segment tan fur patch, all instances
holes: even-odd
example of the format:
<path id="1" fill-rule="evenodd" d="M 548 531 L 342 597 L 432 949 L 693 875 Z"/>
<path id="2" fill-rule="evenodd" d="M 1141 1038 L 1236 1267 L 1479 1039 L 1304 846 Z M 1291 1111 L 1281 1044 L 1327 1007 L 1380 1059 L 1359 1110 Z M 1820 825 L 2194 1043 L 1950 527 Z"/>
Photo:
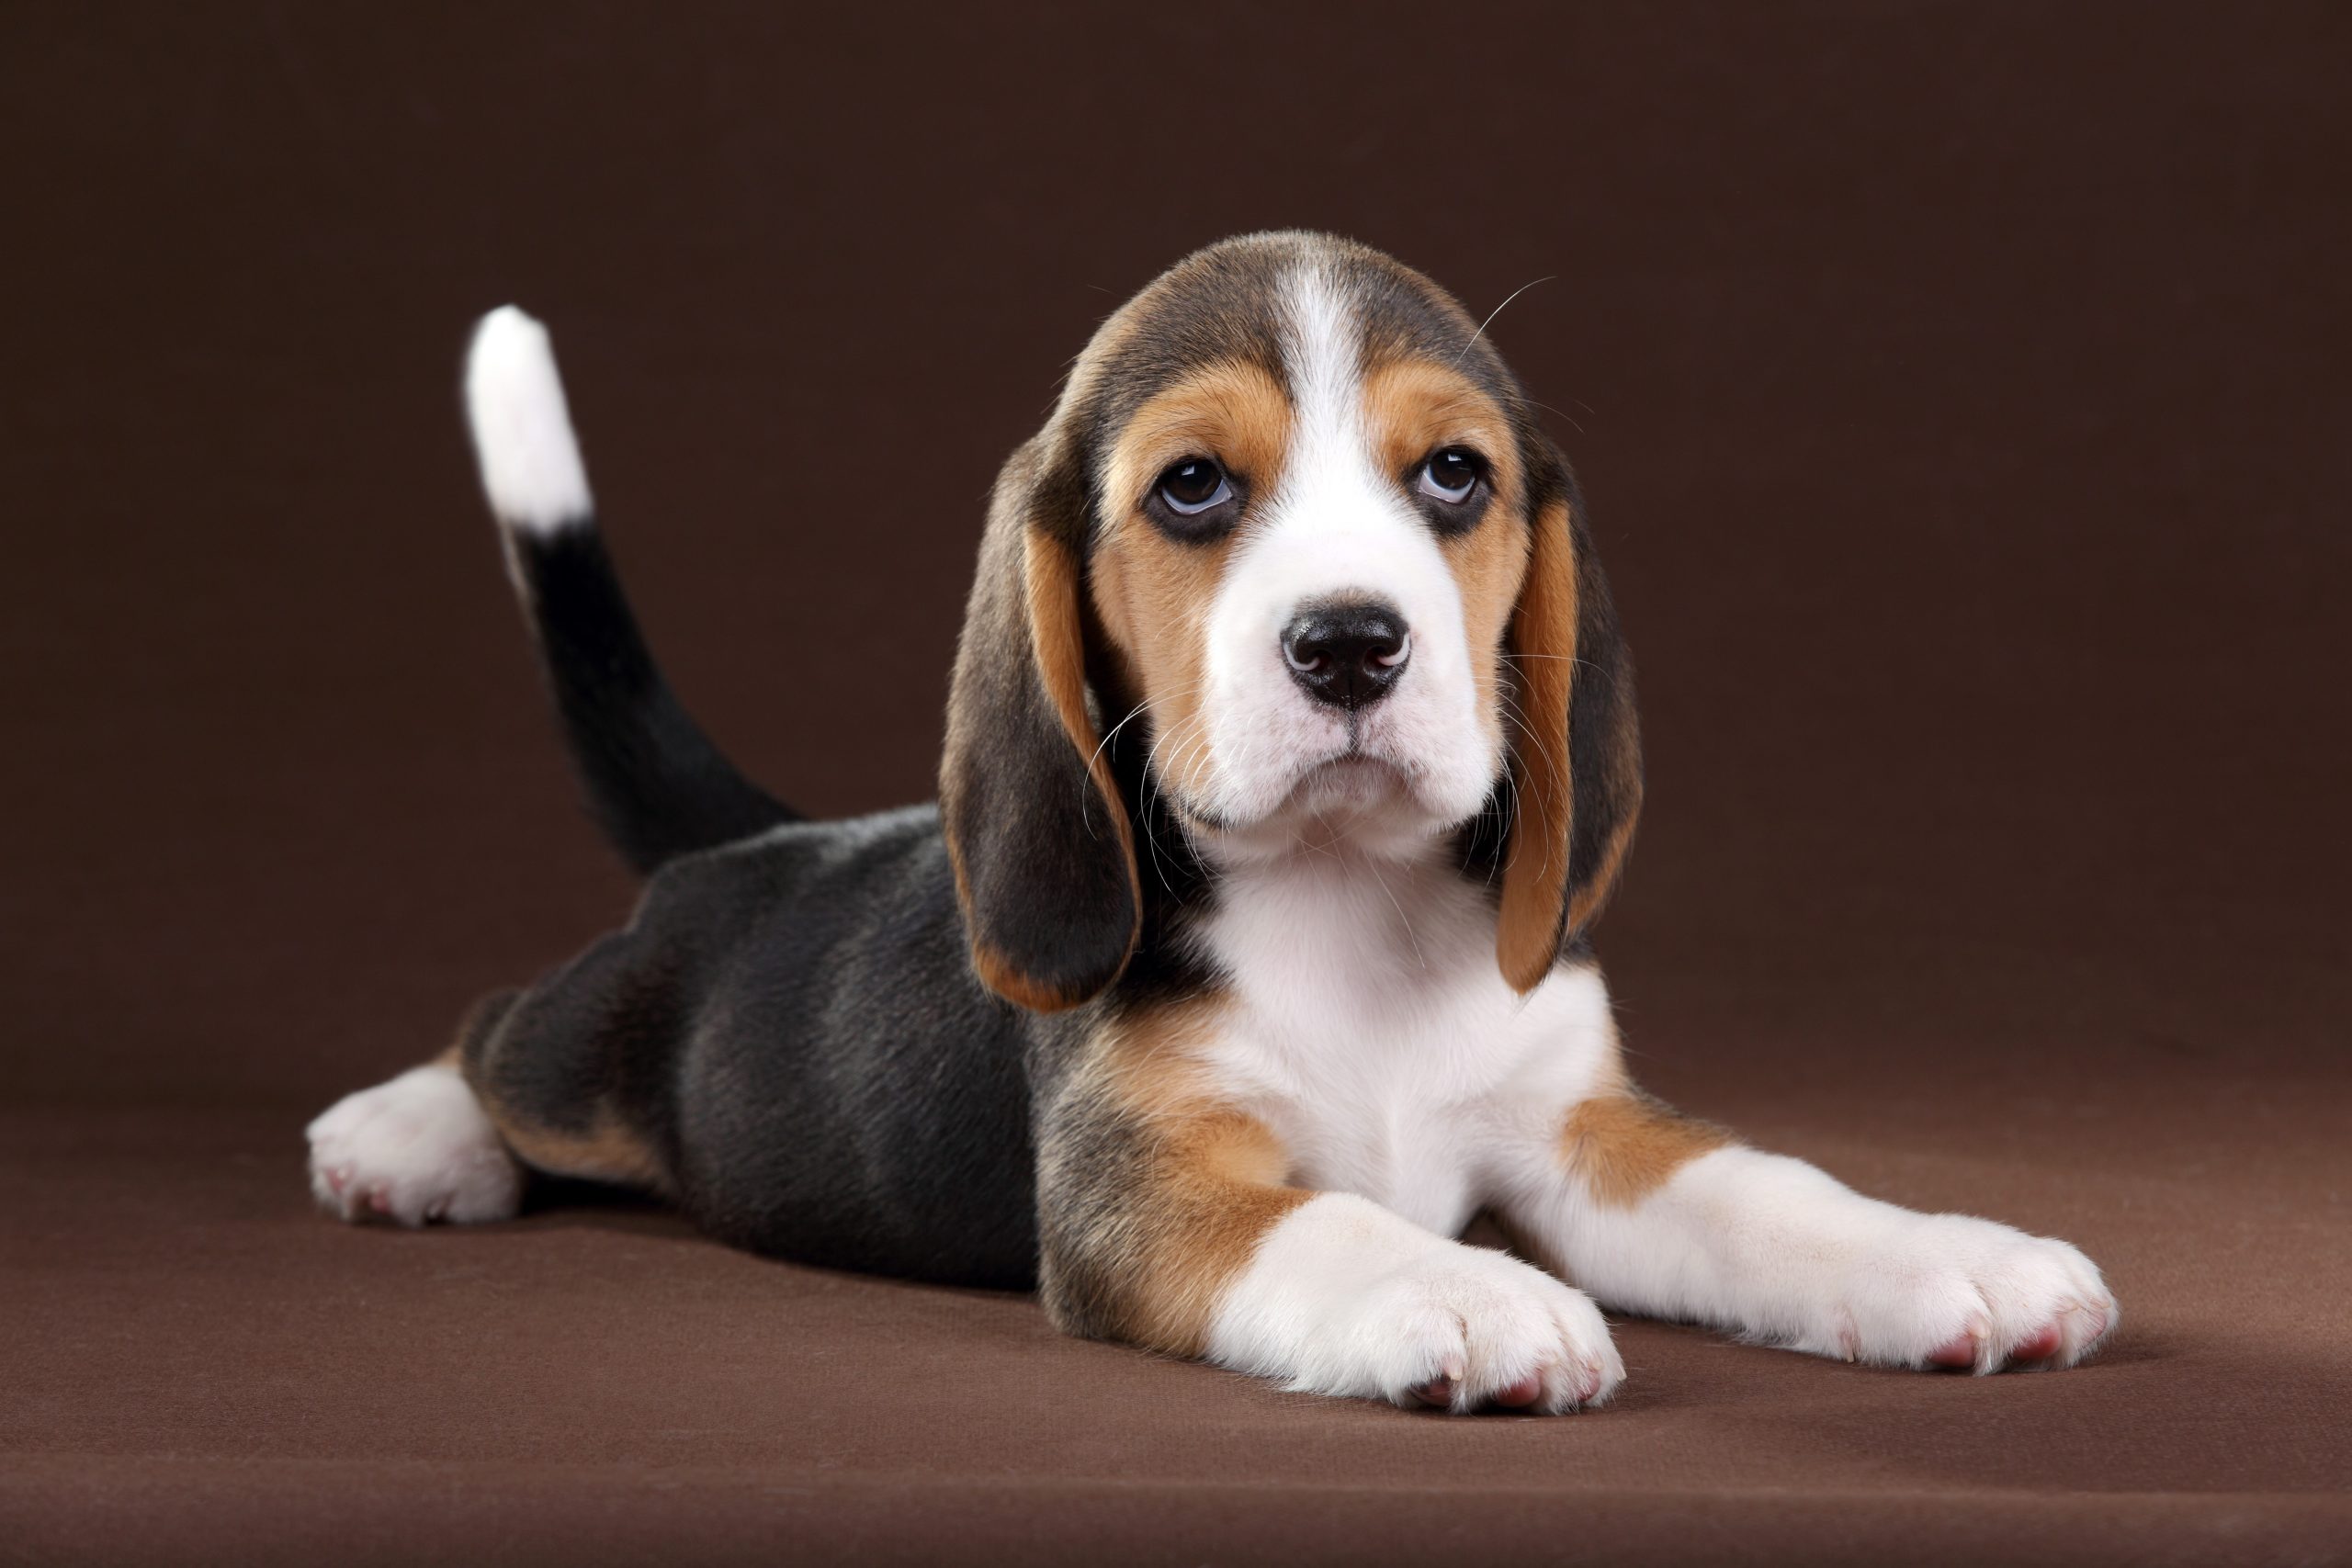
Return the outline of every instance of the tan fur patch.
<path id="1" fill-rule="evenodd" d="M 1235 535 L 1193 544 L 1169 538 L 1142 512 L 1151 486 L 1168 466 L 1188 456 L 1214 457 L 1252 497 L 1269 496 L 1278 483 L 1291 434 L 1292 409 L 1283 388 L 1263 368 L 1247 362 L 1220 362 L 1195 371 L 1146 402 L 1120 434 L 1103 473 L 1105 505 L 1114 520 L 1092 555 L 1091 580 L 1095 611 L 1136 694 L 1148 705 L 1161 774 L 1181 793 L 1194 793 L 1208 766 L 1201 709 L 1206 646 L 1206 618 L 1231 555 Z"/>
<path id="2" fill-rule="evenodd" d="M 1518 444 L 1506 411 L 1467 377 L 1442 363 L 1417 357 L 1392 360 L 1367 372 L 1363 397 L 1373 449 L 1386 472 L 1405 482 L 1419 461 L 1442 446 L 1460 444 L 1479 453 L 1490 465 L 1496 509 L 1504 515 L 1519 510 Z"/>
<path id="3" fill-rule="evenodd" d="M 1121 796 L 1108 765 L 1100 753 L 1099 737 L 1087 709 L 1084 632 L 1080 609 L 1080 566 L 1070 547 L 1034 526 L 1025 536 L 1024 573 L 1033 642 L 1040 676 L 1070 741 L 1087 760 L 1091 775 L 1107 801 L 1117 801 Z M 1131 837 L 1124 813 L 1113 813 L 1116 828 L 1132 859 Z"/>
<path id="4" fill-rule="evenodd" d="M 1123 1337 L 1180 1355 L 1201 1354 L 1217 1303 L 1275 1223 L 1312 1194 L 1279 1184 L 1287 1159 L 1271 1132 L 1253 1118 L 1227 1110 L 1153 1123 L 1153 1191 L 1139 1212 L 1134 1292 Z"/>
<path id="5" fill-rule="evenodd" d="M 1410 488 L 1418 464 L 1442 446 L 1461 445 L 1481 455 L 1489 462 L 1491 496 L 1487 513 L 1469 532 L 1442 537 L 1441 546 L 1457 582 L 1481 720 L 1490 743 L 1500 742 L 1510 727 L 1499 703 L 1503 636 L 1527 570 L 1531 539 L 1518 522 L 1522 503 L 1518 445 L 1508 414 L 1488 394 L 1451 367 L 1425 359 L 1408 358 L 1385 363 L 1366 375 L 1363 404 L 1374 453 L 1385 470 Z"/>
<path id="6" fill-rule="evenodd" d="M 553 1175 L 662 1191 L 670 1188 L 666 1171 L 649 1144 L 606 1108 L 590 1132 L 581 1133 L 535 1126 L 514 1119 L 486 1099 L 484 1102 L 503 1139 L 518 1157 L 536 1169 Z"/>
<path id="7" fill-rule="evenodd" d="M 1521 992 L 1532 988 L 1548 974 L 1555 957 L 1566 902 L 1574 805 L 1568 746 L 1568 720 L 1577 642 L 1578 597 L 1574 547 L 1565 503 L 1554 502 L 1535 519 L 1532 557 L 1515 612 L 1510 635 L 1519 711 L 1511 761 L 1516 817 L 1506 858 L 1498 942 L 1498 963 L 1507 980 Z"/>
<path id="8" fill-rule="evenodd" d="M 1037 984 L 998 948 L 976 937 L 971 943 L 971 958 L 976 975 L 989 990 L 1020 1007 L 1041 1013 L 1059 1012 L 1086 998 Z M 969 895 L 959 874 L 959 890 L 968 908 Z"/>
<path id="9" fill-rule="evenodd" d="M 1378 455 L 1406 482 L 1414 465 L 1440 446 L 1459 444 L 1486 456 L 1490 467 L 1490 513 L 1469 532 L 1442 541 L 1459 588 L 1483 721 L 1510 747 L 1517 819 L 1507 854 L 1498 939 L 1498 960 L 1508 980 L 1524 991 L 1548 975 L 1556 951 L 1566 886 L 1573 799 L 1567 740 L 1578 609 L 1576 561 L 1565 506 L 1548 505 L 1528 529 L 1512 525 L 1523 504 L 1516 440 L 1507 412 L 1473 381 L 1448 366 L 1416 357 L 1383 364 L 1366 378 L 1365 404 Z M 1511 682 L 1502 681 L 1507 630 Z"/>
<path id="10" fill-rule="evenodd" d="M 458 1072 L 511 1152 L 531 1168 L 551 1175 L 632 1187 L 664 1194 L 673 1190 L 666 1168 L 647 1139 L 628 1125 L 609 1103 L 598 1106 L 593 1126 L 585 1132 L 548 1127 L 512 1110 L 485 1080 L 492 1075 L 481 1055 L 483 1047 L 517 1003 L 522 993 L 509 989 L 482 998 L 470 1008 L 460 1025 L 458 1042 L 432 1061 Z"/>
<path id="11" fill-rule="evenodd" d="M 1023 533 L 1023 577 L 1029 635 L 1037 671 L 1070 744 L 1085 760 L 1096 789 L 1100 814 L 1116 836 L 1125 858 L 1136 923 L 1129 934 L 1130 952 L 1140 932 L 1141 903 L 1131 824 L 1087 706 L 1085 636 L 1080 601 L 1080 567 L 1072 548 L 1040 527 L 1029 526 Z M 1041 1011 L 1056 1011 L 1082 998 L 1041 987 L 985 942 L 975 938 L 971 953 L 977 973 L 990 989 L 1023 1007 Z M 960 897 L 968 908 L 972 897 L 961 855 L 951 840 L 951 856 Z"/>
<path id="12" fill-rule="evenodd" d="M 1048 1169 L 1060 1166 L 1086 1190 L 1062 1208 L 1076 1231 L 1057 1235 L 1047 1261 L 1049 1303 L 1065 1322 L 1079 1320 L 1088 1331 L 1186 1356 L 1201 1354 L 1217 1303 L 1273 1224 L 1313 1193 L 1287 1185 L 1288 1156 L 1268 1127 L 1248 1113 L 1210 1098 L 1196 1052 L 1214 1024 L 1215 1004 L 1187 1002 L 1121 1029 L 1084 1069 L 1086 1111 L 1072 1117 L 1046 1152 Z"/>
<path id="13" fill-rule="evenodd" d="M 1736 1141 L 1728 1130 L 1686 1116 L 1636 1090 L 1628 1089 L 1588 1099 L 1567 1112 L 1561 1136 L 1561 1155 L 1571 1171 L 1586 1185 L 1597 1202 L 1612 1207 L 1631 1207 L 1659 1187 L 1691 1158 Z"/>
<path id="14" fill-rule="evenodd" d="M 1635 829 L 1636 813 L 1628 811 L 1611 832 L 1595 872 L 1573 898 L 1567 912 L 1567 925 L 1581 930 L 1593 919 L 1612 891 Z M 1638 807 L 1640 793 L 1637 784 L 1625 792 Z"/>

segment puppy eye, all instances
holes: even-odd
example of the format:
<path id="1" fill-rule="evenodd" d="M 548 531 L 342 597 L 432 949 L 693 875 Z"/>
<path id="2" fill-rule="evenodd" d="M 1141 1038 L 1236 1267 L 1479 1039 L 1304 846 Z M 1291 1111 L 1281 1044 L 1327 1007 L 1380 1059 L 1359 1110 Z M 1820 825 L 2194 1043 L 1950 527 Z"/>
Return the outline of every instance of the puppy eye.
<path id="1" fill-rule="evenodd" d="M 1449 503 L 1459 504 L 1468 500 L 1482 475 L 1482 462 L 1476 454 L 1460 447 L 1447 447 L 1430 456 L 1423 465 L 1419 480 L 1419 488 L 1424 493 Z"/>
<path id="2" fill-rule="evenodd" d="M 1160 476 L 1157 486 L 1160 500 L 1176 514 L 1187 517 L 1197 516 L 1232 499 L 1232 490 L 1225 471 L 1215 460 L 1204 457 L 1186 457 L 1170 466 Z"/>

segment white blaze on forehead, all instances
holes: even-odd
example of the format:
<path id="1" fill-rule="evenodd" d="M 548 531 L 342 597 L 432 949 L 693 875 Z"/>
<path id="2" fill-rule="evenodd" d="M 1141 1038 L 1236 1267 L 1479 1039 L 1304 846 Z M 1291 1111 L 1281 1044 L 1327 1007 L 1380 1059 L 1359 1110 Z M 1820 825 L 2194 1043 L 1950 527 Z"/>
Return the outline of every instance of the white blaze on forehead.
<path id="1" fill-rule="evenodd" d="M 1382 598 L 1401 612 L 1410 631 L 1412 657 L 1392 694 L 1364 713 L 1357 740 L 1413 780 L 1425 804 L 1445 818 L 1467 817 L 1483 801 L 1494 761 L 1480 722 L 1458 586 L 1428 523 L 1385 465 L 1365 412 L 1360 321 L 1343 281 L 1311 261 L 1283 284 L 1284 369 L 1293 403 L 1292 434 L 1278 486 L 1238 543 L 1208 618 L 1206 660 L 1207 708 L 1218 782 L 1212 808 L 1230 819 L 1253 820 L 1280 807 L 1302 768 L 1338 756 L 1349 744 L 1347 717 L 1307 698 L 1290 679 L 1280 651 L 1282 630 L 1306 604 L 1335 596 Z"/>
<path id="2" fill-rule="evenodd" d="M 1283 356 L 1295 404 L 1297 444 L 1306 450 L 1293 452 L 1294 462 L 1301 456 L 1353 456 L 1362 449 L 1361 360 L 1358 329 L 1340 282 L 1312 264 L 1295 272 L 1286 281 L 1283 302 L 1287 323 Z"/>

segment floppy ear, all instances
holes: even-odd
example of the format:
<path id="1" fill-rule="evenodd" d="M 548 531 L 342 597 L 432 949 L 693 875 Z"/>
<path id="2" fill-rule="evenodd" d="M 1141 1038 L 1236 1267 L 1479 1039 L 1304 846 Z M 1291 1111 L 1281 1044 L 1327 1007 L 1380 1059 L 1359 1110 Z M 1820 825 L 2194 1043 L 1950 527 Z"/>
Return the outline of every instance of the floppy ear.
<path id="1" fill-rule="evenodd" d="M 1644 785 L 1630 655 L 1620 638 L 1612 601 L 1585 526 L 1580 502 L 1561 463 L 1562 484 L 1535 509 L 1532 553 L 1509 633 L 1511 676 L 1527 730 L 1512 746 L 1513 816 L 1505 857 L 1497 956 L 1505 977 L 1518 991 L 1529 991 L 1547 976 L 1562 948 L 1589 927 L 1612 889 L 1638 816 Z"/>
<path id="2" fill-rule="evenodd" d="M 976 973 L 993 992 L 1023 1007 L 1047 1012 L 1075 1006 L 1096 995 L 1121 975 L 1139 939 L 1141 902 L 1130 818 L 1087 709 L 1083 610 L 1084 487 L 1068 464 L 1049 465 L 1035 441 L 1010 459 L 998 482 L 955 667 L 942 775 L 942 812 Z"/>

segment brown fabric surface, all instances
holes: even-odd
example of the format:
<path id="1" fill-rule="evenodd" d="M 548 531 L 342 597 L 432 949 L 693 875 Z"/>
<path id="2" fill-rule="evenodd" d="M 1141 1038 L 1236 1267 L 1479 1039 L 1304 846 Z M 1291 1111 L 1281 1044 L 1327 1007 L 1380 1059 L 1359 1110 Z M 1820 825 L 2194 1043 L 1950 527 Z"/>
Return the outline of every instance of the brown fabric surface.
<path id="1" fill-rule="evenodd" d="M 491 1562 L 658 1560 L 803 1551 L 892 1561 L 962 1556 L 1168 1562 L 1596 1555 L 1645 1562 L 2317 1562 L 2347 1544 L 2346 1269 L 2328 1116 L 2233 1079 L 2278 1147 L 2265 1158 L 2233 1139 L 2224 1169 L 2183 1176 L 2181 1150 L 2211 1149 L 2188 1105 L 2110 1108 L 2089 1146 L 2046 1157 L 2053 1129 L 2008 1125 L 1994 1095 L 1976 1094 L 1967 1137 L 1881 1112 L 1861 1135 L 1813 1109 L 1748 1117 L 1753 1130 L 1905 1201 L 1977 1207 L 2075 1237 L 2104 1262 L 2126 1305 L 2128 1333 L 2100 1362 L 2072 1373 L 1981 1380 L 1864 1370 L 1726 1343 L 1698 1329 L 1629 1322 L 1618 1331 L 1630 1378 L 1614 1405 L 1590 1416 L 1453 1418 L 1281 1393 L 1215 1370 L 1057 1336 L 1027 1298 L 925 1288 L 781 1265 L 717 1247 L 656 1210 L 548 1207 L 511 1225 L 424 1234 L 339 1228 L 307 1209 L 287 1114 L 106 1109 L 5 1119 L 0 1179 L 17 1199 L 0 1298 L 11 1332 L 0 1425 L 0 1560 L 398 1560 L 440 1551 Z"/>
<path id="2" fill-rule="evenodd" d="M 13 6 L 0 13 L 0 168 L 12 197 L 0 396 L 1 868 L 0 1561 L 859 1559 L 2327 1562 L 2352 1558 L 2352 1283 L 2347 648 L 2352 25 L 2339 6 L 1548 8 L 823 18 L 767 7 Z M 2112 1352 L 2076 1373 L 1968 1381 L 1857 1370 L 1631 1322 L 1621 1402 L 1589 1418 L 1455 1420 L 1287 1395 L 1214 1371 L 1056 1337 L 1030 1302 L 837 1276 L 728 1253 L 652 1209 L 559 1204 L 479 1233 L 347 1231 L 307 1208 L 299 1128 L 331 1099 L 432 1053 L 472 996 L 533 974 L 621 917 L 629 890 L 572 808 L 455 417 L 456 358 L 473 314 L 514 297 L 552 321 L 615 545 L 652 638 L 687 699 L 756 775 L 807 809 L 863 810 L 929 795 L 947 664 L 988 482 L 1095 321 L 1162 264 L 1224 232 L 1292 223 L 1349 231 L 1426 267 L 1482 312 L 1539 276 L 1492 328 L 1577 458 L 1642 673 L 1651 806 L 1602 949 L 1649 1087 L 1894 1201 L 1979 1212 L 2079 1242 L 2105 1267 L 2127 1314 Z"/>

